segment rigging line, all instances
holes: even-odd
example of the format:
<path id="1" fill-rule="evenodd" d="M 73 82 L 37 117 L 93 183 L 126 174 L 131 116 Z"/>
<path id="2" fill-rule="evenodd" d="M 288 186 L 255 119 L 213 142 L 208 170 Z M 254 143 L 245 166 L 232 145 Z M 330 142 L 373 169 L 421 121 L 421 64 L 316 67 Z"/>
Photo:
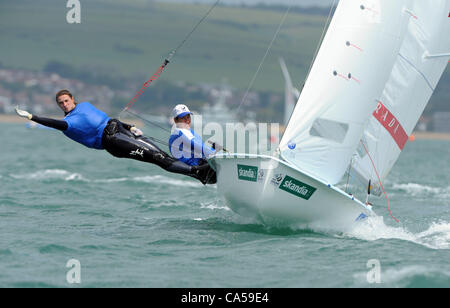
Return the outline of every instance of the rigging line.
<path id="1" fill-rule="evenodd" d="M 292 3 L 288 8 L 282 19 L 274 36 L 272 39 L 266 52 L 260 63 L 258 68 L 249 85 L 245 94 L 239 106 L 238 107 L 236 112 L 239 112 L 240 109 L 243 104 L 246 100 L 250 90 L 252 88 L 255 81 L 273 45 L 290 11 L 292 7 Z"/>
<path id="2" fill-rule="evenodd" d="M 213 10 L 219 3 L 222 0 L 217 0 L 210 8 L 206 14 L 200 19 L 191 31 L 187 34 L 183 40 L 175 49 L 170 52 L 168 56 L 164 61 L 164 62 L 153 76 L 148 80 L 144 84 L 139 91 L 133 98 L 119 114 L 119 118 L 122 113 L 132 107 L 137 100 L 152 82 L 160 77 L 164 70 L 176 53 L 187 41 L 197 29 L 200 25 L 210 14 Z"/>
<path id="3" fill-rule="evenodd" d="M 321 37 L 318 44 L 312 61 L 310 65 L 309 69 L 302 87 L 303 88 L 310 74 L 314 63 L 316 59 L 321 46 L 327 29 L 329 25 L 333 10 L 336 6 L 336 0 L 333 0 L 333 2 L 330 8 L 329 14 L 326 22 L 323 29 Z"/>
<path id="4" fill-rule="evenodd" d="M 154 137 L 147 136 L 145 137 L 151 140 L 166 146 L 169 147 L 169 146 L 168 142 L 164 141 Z"/>
<path id="5" fill-rule="evenodd" d="M 154 75 L 148 80 L 147 80 L 138 92 L 131 100 L 126 106 L 119 114 L 119 118 L 122 113 L 130 108 L 135 104 L 137 100 L 149 86 L 154 80 L 158 79 L 169 62 L 168 60 L 165 60 L 163 65 L 160 66 L 160 67 Z"/>
<path id="6" fill-rule="evenodd" d="M 169 133 L 170 135 L 171 131 L 170 130 L 151 121 L 133 112 L 132 112 L 128 109 L 127 108 L 126 112 L 136 117 L 149 124 L 159 128 Z"/>
<path id="7" fill-rule="evenodd" d="M 392 215 L 390 207 L 390 202 L 388 197 L 385 191 L 381 181 L 380 177 L 372 159 L 364 143 L 362 142 L 361 142 L 369 158 L 376 173 L 378 180 L 380 186 L 386 198 L 388 206 L 388 210 L 392 218 L 398 223 L 400 221 Z"/>
<path id="8" fill-rule="evenodd" d="M 169 57 L 166 59 L 170 61 L 171 59 L 176 53 L 187 41 L 191 36 L 197 29 L 200 25 L 210 14 L 215 8 L 219 3 L 222 0 L 217 0 L 210 8 L 208 11 L 194 27 L 185 37 L 181 43 L 173 50 L 169 53 Z"/>
<path id="9" fill-rule="evenodd" d="M 313 60 L 311 61 L 309 69 L 305 79 L 301 87 L 300 94 L 301 96 L 301 93 L 311 72 L 314 63 L 316 59 L 321 46 L 327 29 L 329 25 L 333 10 L 336 6 L 336 0 L 333 0 L 327 19 L 322 32 L 321 37 L 315 51 L 313 58 Z M 298 98 L 296 105 L 295 103 L 294 109 L 291 114 L 287 123 L 289 123 L 292 118 L 294 114 L 295 108 L 299 100 Z M 284 134 L 283 133 L 282 139 L 284 138 Z"/>

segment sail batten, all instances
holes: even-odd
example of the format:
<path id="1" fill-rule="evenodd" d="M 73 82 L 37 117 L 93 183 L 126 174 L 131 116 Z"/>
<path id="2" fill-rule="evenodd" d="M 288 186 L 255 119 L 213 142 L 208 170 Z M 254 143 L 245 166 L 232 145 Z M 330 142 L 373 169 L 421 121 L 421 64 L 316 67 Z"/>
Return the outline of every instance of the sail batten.
<path id="1" fill-rule="evenodd" d="M 424 55 L 425 60 L 426 59 L 441 58 L 449 58 L 450 56 L 450 51 L 449 53 L 433 54 L 429 54 L 427 51 Z"/>

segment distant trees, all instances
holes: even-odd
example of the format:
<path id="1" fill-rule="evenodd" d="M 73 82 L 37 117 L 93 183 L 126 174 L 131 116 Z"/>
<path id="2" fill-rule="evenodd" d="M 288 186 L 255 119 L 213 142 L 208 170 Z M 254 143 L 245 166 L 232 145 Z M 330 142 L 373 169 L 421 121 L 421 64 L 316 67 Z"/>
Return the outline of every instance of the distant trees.
<path id="1" fill-rule="evenodd" d="M 56 61 L 49 61 L 45 66 L 43 70 L 45 72 L 51 73 L 55 73 L 61 76 L 63 76 L 69 78 L 74 78 L 77 74 L 75 70 L 72 66 L 55 60 Z"/>
<path id="2" fill-rule="evenodd" d="M 77 79 L 86 83 L 97 85 L 105 85 L 111 88 L 116 89 L 123 89 L 125 80 L 120 74 L 111 69 L 103 67 L 96 67 L 88 66 L 80 68 L 76 68 L 69 64 L 64 63 L 57 60 L 51 60 L 44 66 L 43 71 L 49 73 L 55 73 L 65 78 L 73 79 Z"/>
<path id="3" fill-rule="evenodd" d="M 168 111 L 176 105 L 181 103 L 189 105 L 190 108 L 194 110 L 199 110 L 204 105 L 210 102 L 208 93 L 197 87 L 190 85 L 178 85 L 162 79 L 160 79 L 147 89 L 139 98 L 139 104 L 136 104 L 134 108 L 142 112 L 147 112 L 151 113 L 157 111 Z M 118 98 L 113 101 L 113 108 L 119 109 L 125 106 L 125 100 L 129 100 L 132 98 Z M 136 91 L 139 89 L 136 86 Z"/>

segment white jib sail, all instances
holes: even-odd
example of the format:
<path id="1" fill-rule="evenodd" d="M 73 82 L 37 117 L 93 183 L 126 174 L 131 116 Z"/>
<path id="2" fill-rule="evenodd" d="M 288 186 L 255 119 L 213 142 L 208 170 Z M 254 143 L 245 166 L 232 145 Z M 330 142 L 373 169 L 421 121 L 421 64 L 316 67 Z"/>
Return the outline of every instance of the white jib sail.
<path id="1" fill-rule="evenodd" d="M 405 9 L 412 0 L 341 0 L 338 6 L 295 109 L 281 141 L 279 149 L 282 157 L 302 170 L 332 184 L 336 184 L 343 176 L 359 143 L 370 116 L 375 108 L 394 65 L 411 16 L 405 13 Z"/>
<path id="2" fill-rule="evenodd" d="M 399 156 L 415 127 L 442 75 L 448 63 L 450 56 L 450 0 L 434 0 L 430 1 L 414 0 L 404 10 L 409 16 L 408 28 L 395 64 L 389 79 L 366 129 L 360 147 L 357 152 L 352 167 L 361 180 L 366 184 L 371 180 L 374 185 L 374 194 L 380 194 L 377 172 L 382 182 L 386 178 Z M 366 150 L 371 155 L 367 155 Z"/>

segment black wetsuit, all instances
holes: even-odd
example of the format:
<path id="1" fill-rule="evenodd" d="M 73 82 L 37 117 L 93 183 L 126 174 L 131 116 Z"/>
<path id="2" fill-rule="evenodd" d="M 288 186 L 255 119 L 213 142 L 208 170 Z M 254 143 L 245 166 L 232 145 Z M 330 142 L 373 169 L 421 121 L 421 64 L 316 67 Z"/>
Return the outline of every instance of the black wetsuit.
<path id="1" fill-rule="evenodd" d="M 155 164 L 170 172 L 177 173 L 193 177 L 199 180 L 204 184 L 212 184 L 216 183 L 216 174 L 206 162 L 199 166 L 190 166 L 174 158 L 159 148 L 150 140 L 144 136 L 136 136 L 130 131 L 131 125 L 122 122 L 116 119 L 110 119 L 107 124 L 103 132 L 102 139 L 102 145 L 104 149 L 112 155 L 119 158 L 127 158 Z M 66 121 L 40 117 L 33 115 L 32 120 L 45 126 L 64 131 L 68 129 L 68 124 Z"/>

